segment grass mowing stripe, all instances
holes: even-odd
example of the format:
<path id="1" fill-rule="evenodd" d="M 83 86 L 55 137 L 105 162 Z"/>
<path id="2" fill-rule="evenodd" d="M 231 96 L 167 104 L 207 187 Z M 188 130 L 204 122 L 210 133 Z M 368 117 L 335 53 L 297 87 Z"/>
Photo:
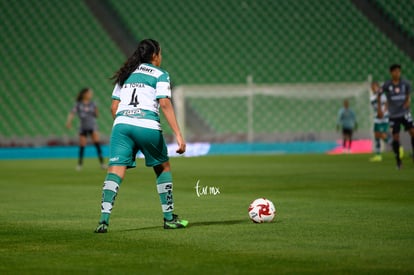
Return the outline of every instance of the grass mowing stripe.
<path id="1" fill-rule="evenodd" d="M 95 160 L 87 159 L 83 172 L 74 172 L 74 160 L 1 161 L 0 240 L 0 273 L 109 273 L 126 274 L 135 273 L 154 274 L 167 273 L 257 274 L 310 273 L 326 274 L 337 273 L 395 274 L 414 273 L 414 241 L 414 166 L 406 160 L 404 170 L 396 172 L 392 155 L 385 155 L 383 163 L 369 163 L 366 155 L 288 155 L 284 156 L 222 156 L 172 159 L 176 212 L 190 221 L 190 228 L 183 230 L 162 230 L 162 216 L 152 170 L 141 167 L 128 171 L 116 202 L 108 234 L 101 235 L 93 234 L 99 214 L 100 194 L 105 172 L 99 170 Z M 264 196 L 274 201 L 278 214 L 276 222 L 269 224 L 253 224 L 248 220 L 247 207 L 252 200 Z M 194 186 L 198 180 L 201 186 L 213 186 L 220 189 L 220 194 L 197 196 Z"/>

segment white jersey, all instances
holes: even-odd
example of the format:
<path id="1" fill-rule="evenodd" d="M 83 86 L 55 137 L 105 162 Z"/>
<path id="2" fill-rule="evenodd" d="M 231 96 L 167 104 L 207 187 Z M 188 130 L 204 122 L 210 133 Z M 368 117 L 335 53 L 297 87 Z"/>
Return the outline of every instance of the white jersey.
<path id="1" fill-rule="evenodd" d="M 113 91 L 112 98 L 120 101 L 116 114 L 114 125 L 119 124 L 128 124 L 146 128 L 161 130 L 159 118 L 159 106 L 158 99 L 165 98 L 171 98 L 171 94 L 170 81 L 168 73 L 160 68 L 150 64 L 141 64 L 128 78 L 122 86 L 116 84 Z"/>
<path id="2" fill-rule="evenodd" d="M 374 123 L 388 123 L 389 121 L 389 115 L 387 110 L 386 109 L 387 98 L 386 97 L 384 94 L 381 94 L 380 98 L 381 102 L 381 109 L 384 114 L 384 117 L 382 118 L 378 118 L 377 114 L 378 108 L 378 103 L 377 94 L 372 94 L 370 98 L 370 100 L 374 113 Z"/>

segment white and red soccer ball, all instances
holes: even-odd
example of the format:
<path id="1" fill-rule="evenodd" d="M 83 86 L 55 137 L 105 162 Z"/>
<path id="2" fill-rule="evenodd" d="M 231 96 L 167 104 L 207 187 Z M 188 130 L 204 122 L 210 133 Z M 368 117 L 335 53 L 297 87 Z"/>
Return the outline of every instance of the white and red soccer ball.
<path id="1" fill-rule="evenodd" d="M 274 204 L 269 200 L 265 198 L 258 198 L 251 203 L 248 209 L 248 213 L 250 218 L 254 223 L 258 223 L 271 222 L 274 220 L 276 214 L 276 210 Z"/>

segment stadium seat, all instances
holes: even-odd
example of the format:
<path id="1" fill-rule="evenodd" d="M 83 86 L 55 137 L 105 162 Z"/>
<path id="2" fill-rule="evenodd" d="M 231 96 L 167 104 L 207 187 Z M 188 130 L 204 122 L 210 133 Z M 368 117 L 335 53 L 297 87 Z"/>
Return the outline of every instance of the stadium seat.
<path id="1" fill-rule="evenodd" d="M 414 2 L 410 0 L 389 1 L 383 0 L 373 0 L 378 7 L 389 17 L 394 24 L 400 28 L 400 30 L 410 37 L 414 39 L 414 20 L 413 16 L 414 12 Z"/>
<path id="2" fill-rule="evenodd" d="M 197 84 L 225 84 L 246 83 L 247 76 L 252 75 L 254 83 L 341 82 L 365 81 L 370 73 L 375 79 L 382 80 L 388 77 L 387 67 L 390 63 L 399 62 L 404 66 L 404 75 L 414 76 L 414 63 L 354 7 L 350 0 L 338 1 L 325 0 L 257 1 L 222 0 L 200 1 L 187 0 L 177 1 L 160 1 L 108 0 L 111 5 L 138 40 L 149 37 L 159 40 L 163 47 L 163 67 L 169 71 L 174 85 Z M 66 131 L 64 124 L 68 111 L 72 108 L 76 94 L 81 87 L 90 86 L 95 90 L 95 99 L 101 109 L 101 116 L 98 122 L 103 135 L 110 135 L 111 117 L 108 111 L 112 87 L 109 78 L 125 58 L 82 1 L 70 1 L 0 1 L 0 14 L 2 21 L 0 52 L 3 64 L 0 69 L 3 79 L 1 86 L 4 96 L 0 121 L 0 138 L 48 136 L 64 137 L 68 135 L 76 136 L 76 129 Z M 403 9 L 392 1 L 374 0 L 406 31 L 412 33 L 414 29 L 412 16 L 414 3 L 404 0 Z M 218 131 L 230 125 L 219 125 L 219 113 L 209 113 L 210 104 L 200 104 L 195 100 L 188 104 L 207 123 Z M 231 125 L 236 132 L 244 126 Z"/>
<path id="3" fill-rule="evenodd" d="M 2 90 L 4 98 L 0 120 L 0 137 L 7 138 L 19 137 L 54 136 L 76 135 L 77 130 L 67 131 L 64 126 L 67 114 L 74 104 L 74 100 L 78 91 L 85 86 L 91 86 L 95 91 L 95 99 L 104 110 L 109 108 L 112 86 L 107 79 L 125 58 L 110 39 L 86 7 L 83 1 L 56 1 L 52 2 L 44 1 L 40 2 L 32 1 L 1 1 L 0 6 L 0 12 L 2 23 L 0 52 L 4 66 L 1 66 L 2 82 Z M 102 133 L 108 135 L 111 127 L 111 115 L 103 110 L 99 124 Z"/>

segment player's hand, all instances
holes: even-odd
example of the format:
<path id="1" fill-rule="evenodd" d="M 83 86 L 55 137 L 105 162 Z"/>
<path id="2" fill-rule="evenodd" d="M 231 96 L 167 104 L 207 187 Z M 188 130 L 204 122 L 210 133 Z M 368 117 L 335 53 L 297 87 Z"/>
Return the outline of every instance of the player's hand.
<path id="1" fill-rule="evenodd" d="M 403 106 L 404 109 L 409 109 L 410 107 L 410 102 L 405 102 Z"/>
<path id="2" fill-rule="evenodd" d="M 177 135 L 177 139 L 178 149 L 176 151 L 177 153 L 182 154 L 186 151 L 186 145 L 185 141 L 181 135 L 179 135 L 178 137 Z"/>
<path id="3" fill-rule="evenodd" d="M 384 113 L 382 111 L 378 111 L 377 113 L 377 117 L 379 118 L 383 118 L 384 117 Z"/>

